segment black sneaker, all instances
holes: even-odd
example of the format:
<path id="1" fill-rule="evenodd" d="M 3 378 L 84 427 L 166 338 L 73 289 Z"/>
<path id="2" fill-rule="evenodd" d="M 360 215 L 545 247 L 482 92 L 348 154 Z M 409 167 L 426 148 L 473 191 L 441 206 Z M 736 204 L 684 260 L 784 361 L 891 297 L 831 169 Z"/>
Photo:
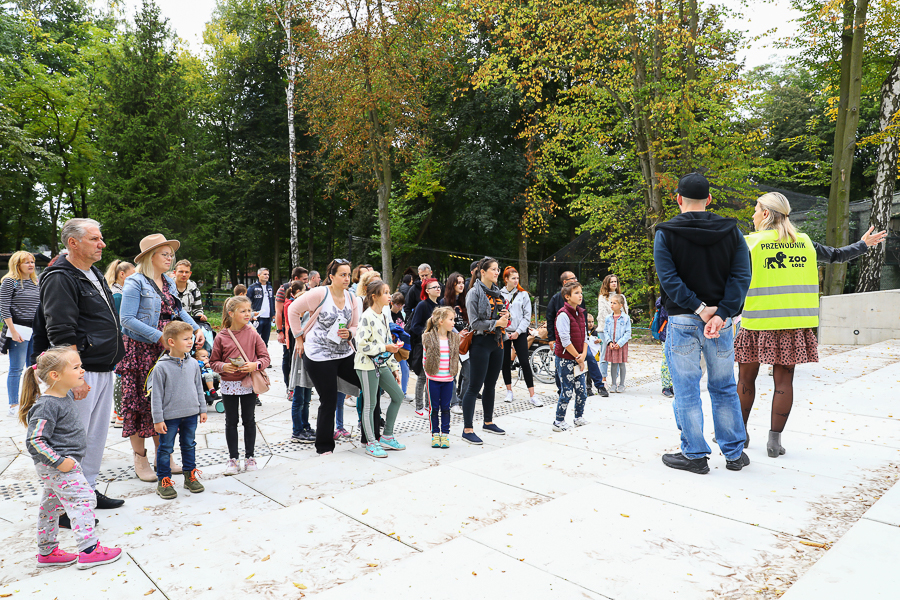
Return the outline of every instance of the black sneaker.
<path id="1" fill-rule="evenodd" d="M 212 400 L 217 400 L 221 399 L 221 396 L 217 393 L 216 389 L 208 392 L 209 398 Z"/>
<path id="2" fill-rule="evenodd" d="M 314 443 L 316 439 L 315 431 L 310 430 L 305 430 L 300 434 L 299 438 L 299 442 L 305 444 Z"/>
<path id="3" fill-rule="evenodd" d="M 664 454 L 661 459 L 665 465 L 671 468 L 688 471 L 699 474 L 705 474 L 709 472 L 708 461 L 707 457 L 696 459 L 690 459 L 686 457 L 681 453 L 675 454 Z"/>
<path id="4" fill-rule="evenodd" d="M 483 425 L 483 431 L 484 431 L 498 435 L 505 435 L 505 430 L 503 430 L 496 425 L 497 424 L 487 424 Z"/>
<path id="5" fill-rule="evenodd" d="M 69 518 L 67 514 L 63 514 L 59 516 L 58 527 L 62 529 L 71 529 L 71 523 Z M 99 520 L 95 518 L 95 528 L 99 524 Z"/>
<path id="6" fill-rule="evenodd" d="M 750 464 L 750 460 L 746 453 L 742 452 L 741 456 L 735 460 L 726 460 L 726 469 L 734 471 L 739 471 Z"/>
<path id="7" fill-rule="evenodd" d="M 257 397 L 255 401 L 256 406 L 262 406 L 262 404 L 259 398 Z"/>
<path id="8" fill-rule="evenodd" d="M 112 499 L 99 492 L 95 491 L 96 499 L 96 509 L 113 509 L 121 507 L 126 502 L 122 499 Z"/>
<path id="9" fill-rule="evenodd" d="M 598 392 L 601 397 L 609 397 L 609 393 L 606 388 L 605 386 L 600 386 L 602 387 L 598 388 Z"/>
<path id="10" fill-rule="evenodd" d="M 668 398 L 670 398 L 674 397 L 674 393 L 672 388 L 663 388 L 662 391 L 662 395 L 663 395 Z"/>

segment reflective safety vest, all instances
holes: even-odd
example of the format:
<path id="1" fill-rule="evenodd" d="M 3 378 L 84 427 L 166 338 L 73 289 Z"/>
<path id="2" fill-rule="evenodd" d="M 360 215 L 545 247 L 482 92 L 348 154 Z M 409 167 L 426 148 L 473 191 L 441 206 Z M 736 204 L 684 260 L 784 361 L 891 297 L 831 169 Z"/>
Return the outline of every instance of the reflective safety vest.
<path id="1" fill-rule="evenodd" d="M 742 314 L 741 327 L 751 330 L 779 330 L 818 327 L 819 290 L 816 252 L 812 242 L 806 234 L 798 234 L 796 242 L 778 240 L 778 234 L 773 229 L 754 233 L 745 237 L 751 253 L 752 278 Z"/>

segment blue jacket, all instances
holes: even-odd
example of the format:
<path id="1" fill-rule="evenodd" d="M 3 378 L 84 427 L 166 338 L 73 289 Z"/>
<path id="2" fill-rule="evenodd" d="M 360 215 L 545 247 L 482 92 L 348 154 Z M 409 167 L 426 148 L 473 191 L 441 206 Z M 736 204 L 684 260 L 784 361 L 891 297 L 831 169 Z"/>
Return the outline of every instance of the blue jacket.
<path id="1" fill-rule="evenodd" d="M 261 284 L 257 281 L 248 288 L 247 295 L 251 301 L 252 311 L 261 311 L 264 294 Z M 266 287 L 269 295 L 270 309 L 270 318 L 274 318 L 275 314 L 275 297 L 271 283 L 266 282 Z"/>
<path id="2" fill-rule="evenodd" d="M 162 336 L 162 332 L 157 329 L 161 310 L 161 299 L 151 283 L 144 275 L 136 273 L 126 279 L 123 287 L 120 317 L 124 334 L 134 340 L 146 343 L 158 343 Z M 177 305 L 179 309 L 178 318 L 191 325 L 192 329 L 196 332 L 198 325 L 184 309 L 178 300 Z M 166 275 L 162 276 L 168 283 L 171 294 L 175 288 L 175 282 Z M 173 294 L 177 299 L 177 292 Z"/>
<path id="3" fill-rule="evenodd" d="M 614 315 L 607 316 L 604 329 L 606 337 L 609 341 L 618 344 L 620 347 L 625 345 L 630 340 L 632 332 L 632 324 L 629 316 L 622 311 L 616 329 L 616 337 L 613 339 L 613 329 Z"/>

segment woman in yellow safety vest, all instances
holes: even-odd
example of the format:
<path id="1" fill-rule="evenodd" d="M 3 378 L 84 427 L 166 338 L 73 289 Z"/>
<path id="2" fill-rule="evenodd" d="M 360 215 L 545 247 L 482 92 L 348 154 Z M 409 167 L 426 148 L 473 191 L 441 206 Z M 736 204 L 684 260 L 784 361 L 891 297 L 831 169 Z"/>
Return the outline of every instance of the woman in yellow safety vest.
<path id="1" fill-rule="evenodd" d="M 792 407 L 793 399 L 793 377 L 795 364 L 818 362 L 817 340 L 813 328 L 818 327 L 819 291 L 817 262 L 834 263 L 846 262 L 863 254 L 886 237 L 886 232 L 874 233 L 871 226 L 859 242 L 837 249 L 815 243 L 806 235 L 796 231 L 788 216 L 791 210 L 788 200 L 781 193 L 771 192 L 758 198 L 753 217 L 756 232 L 745 237 L 750 250 L 753 275 L 742 314 L 740 332 L 735 340 L 735 359 L 739 364 L 739 380 L 738 387 L 745 428 L 755 399 L 755 383 L 761 363 L 772 365 L 775 388 L 767 448 L 768 456 L 774 458 L 786 453 L 781 444 L 781 436 Z M 744 446 L 750 445 L 748 435 Z"/>

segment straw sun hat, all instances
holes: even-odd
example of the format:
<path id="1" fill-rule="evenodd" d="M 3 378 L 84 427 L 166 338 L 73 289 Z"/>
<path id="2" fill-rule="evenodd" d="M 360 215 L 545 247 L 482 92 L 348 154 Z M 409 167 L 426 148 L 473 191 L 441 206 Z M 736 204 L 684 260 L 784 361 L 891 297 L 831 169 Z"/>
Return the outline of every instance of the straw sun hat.
<path id="1" fill-rule="evenodd" d="M 140 242 L 140 254 L 135 257 L 135 262 L 139 262 L 144 257 L 158 248 L 162 246 L 170 246 L 175 253 L 180 247 L 180 242 L 177 240 L 167 240 L 163 234 L 152 234 L 144 237 Z"/>

